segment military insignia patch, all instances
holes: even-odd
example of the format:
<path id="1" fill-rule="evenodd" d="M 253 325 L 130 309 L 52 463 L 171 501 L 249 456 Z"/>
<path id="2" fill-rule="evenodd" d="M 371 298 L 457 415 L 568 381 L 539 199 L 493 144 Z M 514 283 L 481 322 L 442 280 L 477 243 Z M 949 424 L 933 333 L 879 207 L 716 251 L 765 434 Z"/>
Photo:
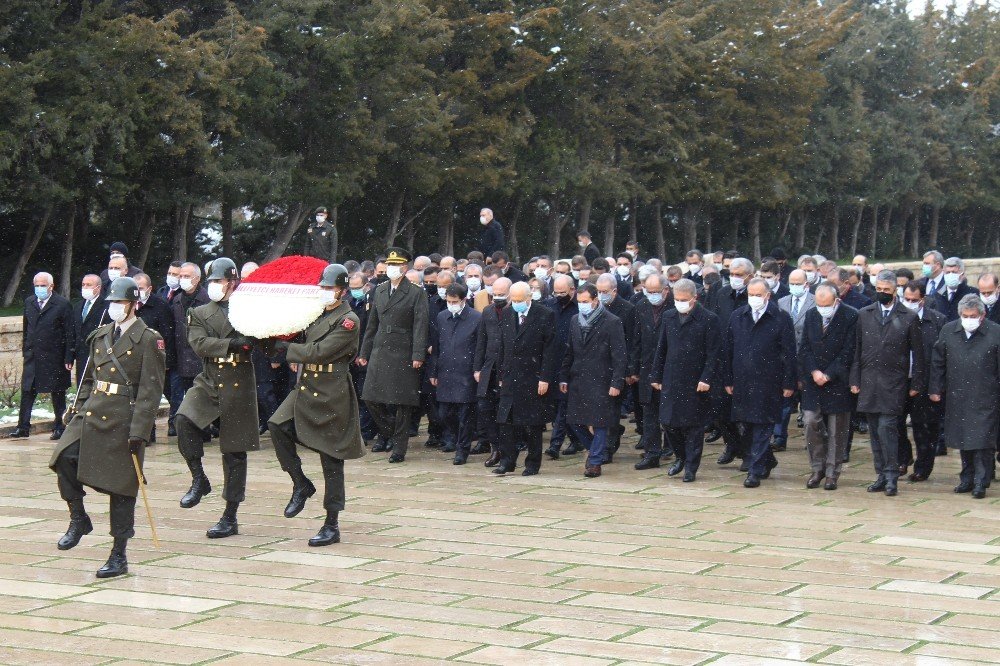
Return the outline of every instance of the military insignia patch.
<path id="1" fill-rule="evenodd" d="M 157 349 L 160 350 L 165 350 L 165 341 L 162 339 L 158 339 L 157 342 Z"/>
<path id="2" fill-rule="evenodd" d="M 355 325 L 354 321 L 350 319 L 344 319 L 342 322 L 342 327 L 349 331 L 354 329 Z"/>

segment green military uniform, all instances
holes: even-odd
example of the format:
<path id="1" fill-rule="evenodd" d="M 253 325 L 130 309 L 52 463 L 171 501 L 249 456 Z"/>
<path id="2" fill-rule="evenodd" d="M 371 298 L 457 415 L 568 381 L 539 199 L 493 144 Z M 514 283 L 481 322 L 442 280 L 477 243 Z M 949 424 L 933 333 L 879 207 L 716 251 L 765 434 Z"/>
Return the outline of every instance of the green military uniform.
<path id="1" fill-rule="evenodd" d="M 327 221 L 319 225 L 312 221 L 306 231 L 306 238 L 304 250 L 304 255 L 319 258 L 331 263 L 335 261 L 338 248 L 338 232 L 336 226 Z"/>

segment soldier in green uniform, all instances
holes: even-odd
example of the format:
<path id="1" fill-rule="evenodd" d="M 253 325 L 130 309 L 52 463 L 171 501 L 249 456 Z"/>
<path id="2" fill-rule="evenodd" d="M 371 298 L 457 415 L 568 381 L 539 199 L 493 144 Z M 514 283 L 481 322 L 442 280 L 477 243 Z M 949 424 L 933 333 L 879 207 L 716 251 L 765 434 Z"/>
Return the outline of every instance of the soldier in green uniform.
<path id="1" fill-rule="evenodd" d="M 228 299 L 238 284 L 238 271 L 234 261 L 225 257 L 212 261 L 207 273 L 208 295 L 212 302 L 192 309 L 188 314 L 188 342 L 195 353 L 203 359 L 204 368 L 186 394 L 175 418 L 179 449 L 192 474 L 192 486 L 180 501 L 182 508 L 194 507 L 212 489 L 201 464 L 204 453 L 204 429 L 219 418 L 219 438 L 224 474 L 223 497 L 226 501 L 226 509 L 218 523 L 207 532 L 208 538 L 221 538 L 238 534 L 236 514 L 239 504 L 244 500 L 247 470 L 247 452 L 260 449 L 255 376 L 251 356 L 254 340 L 241 335 L 230 325 L 228 314 Z"/>
<path id="2" fill-rule="evenodd" d="M 165 346 L 163 338 L 136 316 L 136 304 L 139 299 L 139 290 L 133 278 L 119 277 L 112 282 L 108 294 L 110 324 L 99 327 L 88 338 L 90 359 L 82 376 L 77 399 L 68 411 L 69 421 L 64 434 L 54 451 L 49 464 L 57 476 L 60 495 L 69 505 L 71 517 L 69 527 L 56 546 L 62 551 L 72 548 L 94 528 L 84 506 L 85 486 L 110 496 L 110 522 L 114 545 L 107 563 L 95 574 L 100 579 L 127 574 L 126 543 L 134 534 L 134 511 L 139 485 L 131 454 L 136 453 L 141 465 L 145 444 L 150 434 L 160 401 L 165 378 Z"/>
<path id="3" fill-rule="evenodd" d="M 405 250 L 395 247 L 387 249 L 387 280 L 375 289 L 364 338 L 358 360 L 359 365 L 368 367 L 363 396 L 379 431 L 381 442 L 391 442 L 393 452 L 389 458 L 390 463 L 403 463 L 407 450 L 411 411 L 420 404 L 421 367 L 426 359 L 429 315 L 428 299 L 425 291 L 408 280 L 405 276 L 410 257 Z M 376 445 L 372 451 L 386 450 Z"/>
<path id="4" fill-rule="evenodd" d="M 319 283 L 326 306 L 323 314 L 304 333 L 304 341 L 297 343 L 278 342 L 277 347 L 286 349 L 286 358 L 300 373 L 298 385 L 285 399 L 268 423 L 277 459 L 293 481 L 293 493 L 283 515 L 290 518 L 301 512 L 307 499 L 316 493 L 315 485 L 304 475 L 296 444 L 300 444 L 319 453 L 325 481 L 324 507 L 327 513 L 326 520 L 317 534 L 307 542 L 311 546 L 324 546 L 340 541 L 338 515 L 345 505 L 344 460 L 362 457 L 365 452 L 360 430 L 358 405 L 349 366 L 357 352 L 359 343 L 360 321 L 344 297 L 349 291 L 347 269 L 340 264 L 331 264 L 324 271 Z"/>
<path id="5" fill-rule="evenodd" d="M 330 264 L 335 262 L 338 249 L 338 232 L 336 226 L 328 221 L 329 215 L 327 208 L 319 206 L 314 213 L 314 221 L 309 224 L 306 230 L 306 237 L 304 251 L 304 255 L 322 259 Z"/>

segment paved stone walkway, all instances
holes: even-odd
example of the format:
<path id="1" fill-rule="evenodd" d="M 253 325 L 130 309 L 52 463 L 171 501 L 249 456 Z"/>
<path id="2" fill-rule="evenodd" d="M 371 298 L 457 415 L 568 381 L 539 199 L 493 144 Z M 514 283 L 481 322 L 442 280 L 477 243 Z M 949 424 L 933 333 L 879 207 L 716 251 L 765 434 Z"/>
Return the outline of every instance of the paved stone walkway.
<path id="1" fill-rule="evenodd" d="M 930 483 L 903 484 L 896 499 L 864 492 L 873 475 L 863 437 L 837 491 L 805 490 L 806 457 L 798 430 L 777 470 L 758 490 L 743 489 L 737 469 L 714 464 L 721 447 L 709 445 L 697 484 L 685 484 L 662 469 L 636 473 L 632 437 L 601 479 L 584 480 L 581 455 L 544 464 L 540 476 L 497 479 L 482 466 L 482 456 L 463 468 L 416 442 L 405 465 L 388 465 L 382 453 L 347 463 L 349 508 L 341 521 L 344 543 L 319 550 L 306 547 L 321 522 L 322 504 L 315 496 L 301 515 L 289 521 L 280 515 L 291 488 L 269 448 L 250 456 L 249 498 L 240 512 L 240 536 L 211 542 L 203 534 L 222 511 L 218 489 L 193 510 L 181 510 L 177 502 L 190 480 L 173 443 L 151 447 L 146 468 L 162 547 L 154 550 L 144 513 L 137 514 L 138 537 L 130 543 L 130 576 L 99 583 L 93 576 L 109 550 L 106 498 L 87 496 L 96 531 L 73 550 L 61 553 L 54 547 L 68 520 L 48 464 L 48 436 L 0 443 L 0 664 L 200 663 L 279 666 L 314 661 L 343 664 L 420 664 L 444 661 L 487 664 L 777 664 L 805 661 L 829 664 L 951 665 L 1000 661 L 1000 487 L 981 502 L 951 493 L 957 477 L 957 455 L 942 457 Z M 216 483 L 222 475 L 217 451 L 210 449 L 207 470 Z M 307 474 L 321 481 L 317 457 L 305 454 Z"/>

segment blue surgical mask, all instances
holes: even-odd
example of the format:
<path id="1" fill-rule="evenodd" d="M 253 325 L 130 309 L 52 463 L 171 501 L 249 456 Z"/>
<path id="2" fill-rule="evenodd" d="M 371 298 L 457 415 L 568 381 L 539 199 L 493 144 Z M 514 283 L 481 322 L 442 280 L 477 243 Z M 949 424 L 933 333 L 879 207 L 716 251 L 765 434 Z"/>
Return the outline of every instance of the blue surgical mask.
<path id="1" fill-rule="evenodd" d="M 590 315 L 593 311 L 593 302 L 588 302 L 586 303 L 578 303 L 578 308 L 579 314 L 586 316 L 586 315 Z"/>
<path id="2" fill-rule="evenodd" d="M 922 272 L 923 276 L 928 277 L 932 274 L 932 266 L 925 263 L 922 267 Z"/>
<path id="3" fill-rule="evenodd" d="M 37 299 L 41 300 L 45 300 L 49 295 L 49 291 L 47 286 L 34 286 L 34 293 Z"/>
<path id="4" fill-rule="evenodd" d="M 351 295 L 355 300 L 359 300 L 363 298 L 365 294 L 363 289 L 351 289 Z"/>
<path id="5" fill-rule="evenodd" d="M 800 297 L 804 295 L 806 291 L 805 285 L 791 284 L 790 283 L 789 288 L 790 294 L 794 297 Z"/>
<path id="6" fill-rule="evenodd" d="M 652 306 L 657 306 L 661 304 L 663 300 L 663 296 L 662 293 L 646 293 L 646 297 Z"/>
<path id="7" fill-rule="evenodd" d="M 614 298 L 614 294 L 608 293 L 599 293 L 598 297 L 600 302 L 606 305 L 610 303 Z"/>
<path id="8" fill-rule="evenodd" d="M 525 313 L 528 309 L 529 304 L 526 300 L 521 302 L 512 302 L 511 306 L 514 312 L 521 314 Z"/>

